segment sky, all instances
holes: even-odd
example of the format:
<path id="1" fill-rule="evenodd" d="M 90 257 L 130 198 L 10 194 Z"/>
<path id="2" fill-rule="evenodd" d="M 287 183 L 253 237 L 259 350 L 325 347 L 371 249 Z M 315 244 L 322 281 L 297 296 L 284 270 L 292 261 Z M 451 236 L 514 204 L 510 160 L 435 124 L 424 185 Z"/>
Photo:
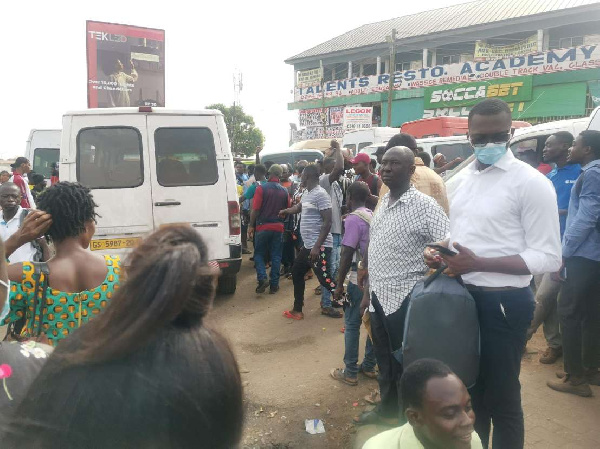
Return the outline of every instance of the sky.
<path id="1" fill-rule="evenodd" d="M 283 62 L 288 58 L 361 25 L 464 2 L 455 0 L 393 3 L 389 6 L 353 0 L 342 2 L 307 0 L 297 3 L 290 2 L 229 0 L 217 2 L 162 1 L 128 2 L 46 1 L 33 0 L 26 2 L 14 2 L 4 8 L 5 13 L 0 30 L 0 38 L 3 43 L 4 65 L 0 71 L 2 132 L 0 158 L 23 155 L 30 129 L 60 129 L 64 112 L 87 108 L 87 82 L 85 21 L 92 20 L 164 29 L 166 38 L 166 107 L 174 109 L 201 109 L 212 103 L 232 104 L 234 98 L 233 73 L 242 72 L 243 84 L 240 100 L 245 111 L 251 115 L 266 137 L 265 150 L 288 148 L 290 123 L 298 123 L 298 111 L 287 111 L 287 104 L 293 100 L 293 67 Z"/>

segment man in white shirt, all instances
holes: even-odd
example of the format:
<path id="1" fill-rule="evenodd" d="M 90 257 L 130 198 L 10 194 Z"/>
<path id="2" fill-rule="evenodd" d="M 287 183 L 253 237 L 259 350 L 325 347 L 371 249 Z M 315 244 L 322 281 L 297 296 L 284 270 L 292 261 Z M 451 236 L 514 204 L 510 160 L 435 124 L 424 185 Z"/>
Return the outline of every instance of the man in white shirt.
<path id="1" fill-rule="evenodd" d="M 402 367 L 390 352 L 400 347 L 403 333 L 404 320 L 408 306 L 406 299 L 414 286 L 428 270 L 422 257 L 426 244 L 443 239 L 449 231 L 449 221 L 444 211 L 433 198 L 417 190 L 410 181 L 415 169 L 415 155 L 408 147 L 392 147 L 383 155 L 381 166 L 381 178 L 390 191 L 383 196 L 371 222 L 369 246 L 359 270 L 368 270 L 368 287 L 364 287 L 364 295 L 361 304 L 361 312 L 369 306 L 373 345 L 379 369 L 378 379 L 382 401 L 374 411 L 364 413 L 355 421 L 360 424 L 381 423 L 396 425 L 402 409 L 398 386 L 402 372 Z M 363 287 L 362 272 L 358 287 Z"/>
<path id="2" fill-rule="evenodd" d="M 511 136 L 511 111 L 506 103 L 497 99 L 487 99 L 474 106 L 469 115 L 469 139 L 474 149 L 476 160 L 465 168 L 456 187 L 450 195 L 450 238 L 443 243 L 459 252 L 453 256 L 440 255 L 430 250 L 425 251 L 426 262 L 431 266 L 443 259 L 453 273 L 461 276 L 476 302 L 479 314 L 481 337 L 481 356 L 479 377 L 471 392 L 476 418 L 475 428 L 481 438 L 484 447 L 488 447 L 491 422 L 493 422 L 493 448 L 520 449 L 524 444 L 524 426 L 519 379 L 521 356 L 526 340 L 526 332 L 533 316 L 534 302 L 529 285 L 533 275 L 557 271 L 561 264 L 561 248 L 556 194 L 550 181 L 534 168 L 514 157 L 507 144 Z"/>
<path id="3" fill-rule="evenodd" d="M 0 236 L 4 242 L 20 228 L 22 214 L 24 209 L 20 206 L 21 198 L 20 190 L 17 185 L 11 182 L 7 182 L 0 186 L 0 206 L 2 209 L 2 219 L 0 222 Z M 14 263 L 32 261 L 36 251 L 32 243 L 27 243 L 15 250 L 9 257 L 9 262 Z"/>

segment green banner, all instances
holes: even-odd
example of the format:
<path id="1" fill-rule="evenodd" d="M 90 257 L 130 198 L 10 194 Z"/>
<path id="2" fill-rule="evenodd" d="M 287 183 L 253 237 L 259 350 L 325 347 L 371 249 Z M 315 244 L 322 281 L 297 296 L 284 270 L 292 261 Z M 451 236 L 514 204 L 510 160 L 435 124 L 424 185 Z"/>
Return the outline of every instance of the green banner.
<path id="1" fill-rule="evenodd" d="M 600 106 L 600 81 L 594 80 L 596 81 L 588 81 L 588 87 L 589 93 L 593 103 L 594 107 L 596 107 Z"/>
<path id="2" fill-rule="evenodd" d="M 494 79 L 483 81 L 445 85 L 425 88 L 424 96 L 425 102 L 425 109 L 433 109 L 473 105 L 486 98 L 498 98 L 510 103 L 528 101 L 532 99 L 532 88 L 533 76 L 526 76 L 524 77 L 518 77 Z"/>
<path id="3" fill-rule="evenodd" d="M 527 102 L 513 102 L 511 106 L 513 113 L 513 118 L 517 120 L 521 119 L 551 117 L 584 116 L 586 112 L 585 108 L 586 104 L 587 83 L 583 82 L 573 83 L 558 85 L 541 86 L 534 89 L 532 100 Z"/>

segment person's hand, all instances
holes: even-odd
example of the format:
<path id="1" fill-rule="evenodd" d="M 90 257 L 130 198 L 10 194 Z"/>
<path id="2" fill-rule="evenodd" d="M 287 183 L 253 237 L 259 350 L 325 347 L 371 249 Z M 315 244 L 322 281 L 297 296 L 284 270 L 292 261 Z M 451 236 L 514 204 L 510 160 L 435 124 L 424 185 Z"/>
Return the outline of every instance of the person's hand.
<path id="1" fill-rule="evenodd" d="M 564 260 L 558 272 L 554 273 L 551 273 L 551 279 L 555 282 L 565 282 L 566 280 L 563 276 L 564 266 L 565 268 Z"/>
<path id="2" fill-rule="evenodd" d="M 426 247 L 424 251 L 424 261 L 427 266 L 432 269 L 437 269 L 442 265 L 443 260 L 439 252 L 432 248 Z"/>
<path id="3" fill-rule="evenodd" d="M 370 298 L 368 294 L 368 293 L 364 295 L 363 296 L 363 297 L 360 304 L 360 314 L 362 317 L 370 304 Z"/>
<path id="4" fill-rule="evenodd" d="M 248 240 L 253 240 L 255 232 L 255 228 L 253 227 L 249 227 L 248 230 Z"/>
<path id="5" fill-rule="evenodd" d="M 280 210 L 278 214 L 279 218 L 283 218 L 282 219 L 286 218 L 286 216 L 290 214 L 289 211 L 289 209 L 282 209 L 284 210 Z"/>
<path id="6" fill-rule="evenodd" d="M 134 59 L 130 59 L 130 63 L 132 70 L 135 66 L 133 60 Z"/>
<path id="7" fill-rule="evenodd" d="M 458 165 L 459 164 L 463 162 L 464 160 L 464 159 L 460 157 L 456 157 L 458 158 L 455 158 L 453 162 Z"/>
<path id="8" fill-rule="evenodd" d="M 357 284 L 360 289 L 363 290 L 367 280 L 368 280 L 368 270 L 363 268 L 364 269 L 358 269 L 357 272 Z"/>
<path id="9" fill-rule="evenodd" d="M 17 231 L 21 245 L 32 241 L 43 236 L 48 230 L 52 224 L 52 219 L 51 215 L 43 211 L 36 210 L 32 210 L 26 217 L 18 231 Z"/>
<path id="10" fill-rule="evenodd" d="M 311 249 L 309 256 L 309 259 L 312 264 L 316 264 L 318 262 L 320 255 L 319 257 L 320 250 L 319 252 L 319 247 L 315 246 Z"/>
<path id="11" fill-rule="evenodd" d="M 481 266 L 481 262 L 478 256 L 476 256 L 474 252 L 458 243 L 454 243 L 454 247 L 458 252 L 456 255 L 450 256 L 439 254 L 448 267 L 447 273 L 455 275 L 459 275 L 468 273 L 478 271 Z"/>
<path id="12" fill-rule="evenodd" d="M 344 289 L 343 282 L 342 284 L 338 284 L 333 294 L 334 299 L 337 300 L 341 299 L 344 293 Z"/>

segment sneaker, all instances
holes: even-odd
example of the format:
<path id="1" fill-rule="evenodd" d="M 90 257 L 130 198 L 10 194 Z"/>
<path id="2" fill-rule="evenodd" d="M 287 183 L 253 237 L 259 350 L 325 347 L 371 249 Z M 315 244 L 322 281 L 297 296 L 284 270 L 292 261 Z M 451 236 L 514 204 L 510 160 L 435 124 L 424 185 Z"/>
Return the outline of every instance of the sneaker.
<path id="1" fill-rule="evenodd" d="M 554 348 L 548 347 L 546 350 L 539 359 L 540 363 L 545 364 L 554 364 L 562 355 L 562 348 Z"/>
<path id="2" fill-rule="evenodd" d="M 279 285 L 271 285 L 270 288 L 269 294 L 276 294 L 279 290 Z"/>
<path id="3" fill-rule="evenodd" d="M 556 391 L 568 393 L 576 395 L 583 397 L 591 397 L 592 393 L 591 389 L 588 383 L 583 379 L 574 379 L 569 376 L 565 376 L 562 380 L 554 381 L 548 381 L 547 386 Z"/>
<path id="4" fill-rule="evenodd" d="M 257 293 L 264 293 L 266 289 L 270 285 L 268 280 L 266 279 L 259 281 L 255 291 Z"/>
<path id="5" fill-rule="evenodd" d="M 330 372 L 331 377 L 334 379 L 344 383 L 348 385 L 355 386 L 359 383 L 358 382 L 357 378 L 353 378 L 347 377 L 344 369 L 336 368 L 337 369 L 332 369 Z"/>

